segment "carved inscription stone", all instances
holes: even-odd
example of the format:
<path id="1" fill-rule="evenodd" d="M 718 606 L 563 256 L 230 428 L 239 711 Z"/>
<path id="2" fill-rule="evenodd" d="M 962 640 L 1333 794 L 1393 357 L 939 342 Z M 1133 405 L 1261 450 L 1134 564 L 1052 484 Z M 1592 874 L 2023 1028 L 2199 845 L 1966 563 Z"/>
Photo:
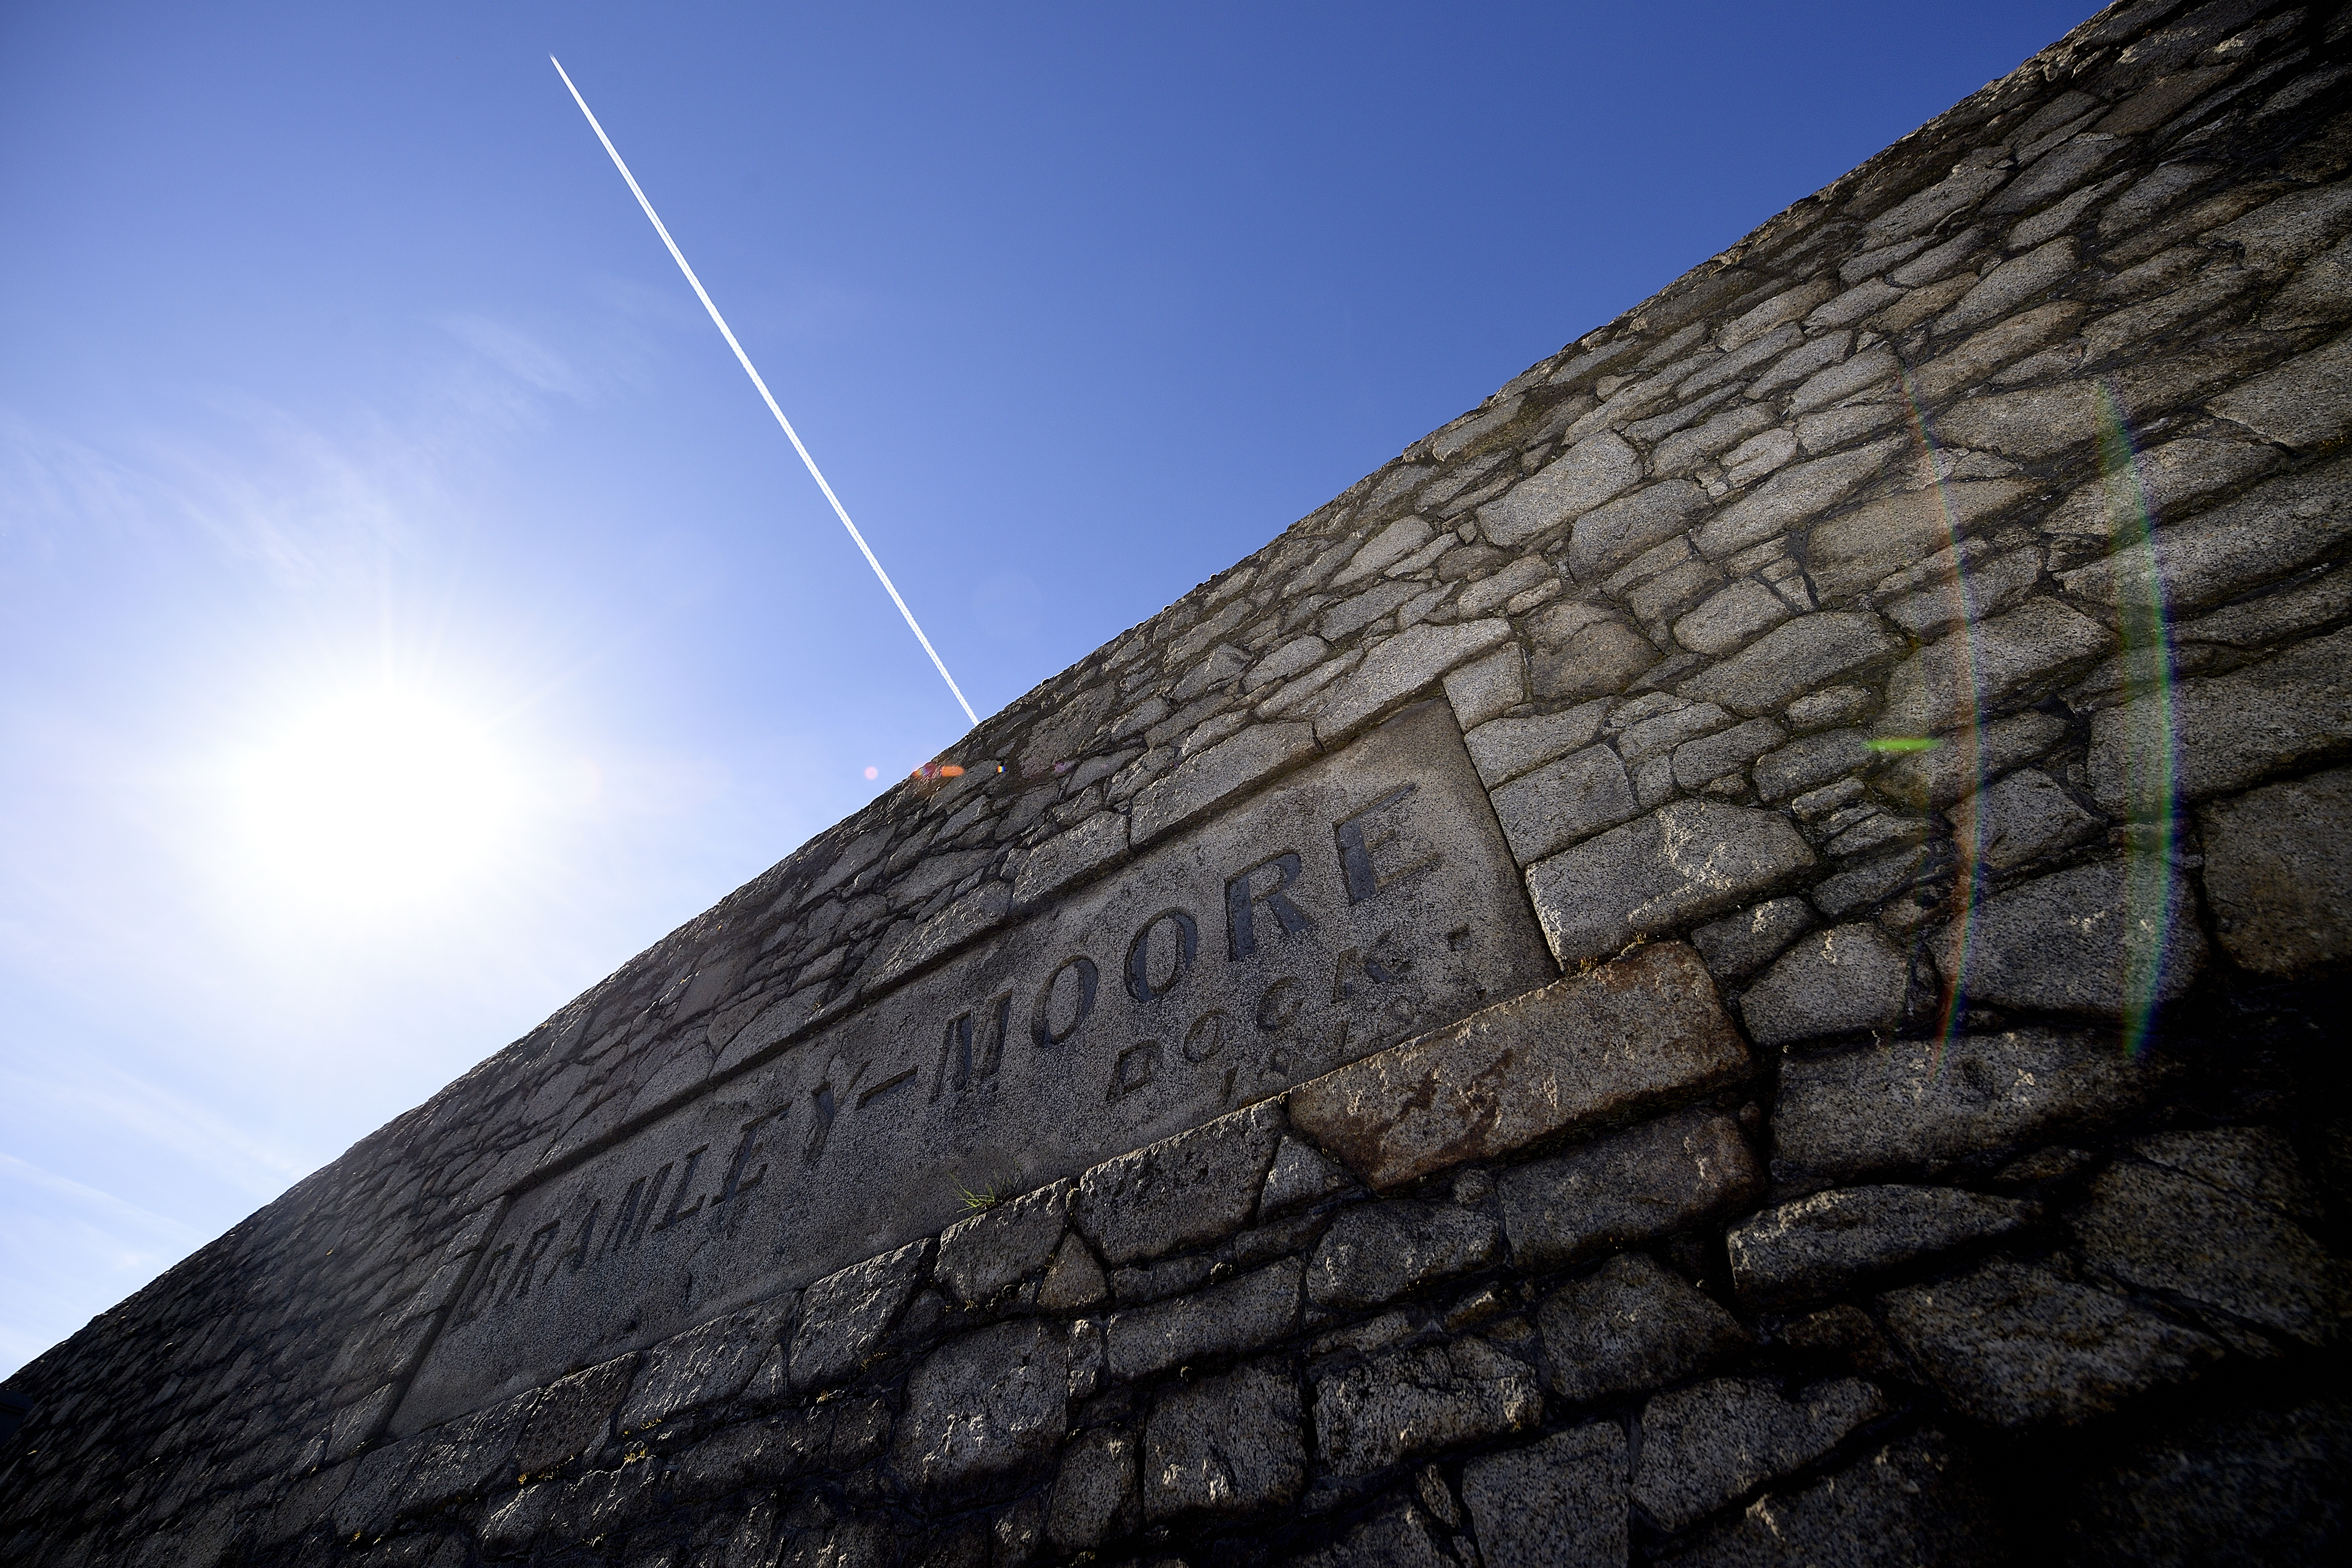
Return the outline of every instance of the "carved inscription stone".
<path id="1" fill-rule="evenodd" d="M 1522 882 L 1447 707 L 1423 704 L 1019 923 L 1001 930 L 841 1018 L 803 1034 L 585 1160 L 518 1191 L 396 1414 L 395 1431 L 415 1431 L 940 1231 L 963 1213 L 962 1190 L 1028 1191 L 1269 1096 L 1555 976 Z"/>

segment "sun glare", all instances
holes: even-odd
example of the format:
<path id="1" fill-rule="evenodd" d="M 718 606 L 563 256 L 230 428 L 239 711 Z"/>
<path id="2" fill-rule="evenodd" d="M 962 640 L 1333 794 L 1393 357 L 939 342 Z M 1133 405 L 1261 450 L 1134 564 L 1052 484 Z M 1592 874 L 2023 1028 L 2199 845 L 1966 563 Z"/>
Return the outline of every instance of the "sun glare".
<path id="1" fill-rule="evenodd" d="M 413 693 L 380 690 L 329 702 L 310 711 L 243 761 L 236 790 L 247 821 L 251 863 L 279 894 L 331 904 L 383 906 L 447 892 L 488 872 L 511 830 L 518 790 L 515 772 L 483 721 L 454 705 Z"/>

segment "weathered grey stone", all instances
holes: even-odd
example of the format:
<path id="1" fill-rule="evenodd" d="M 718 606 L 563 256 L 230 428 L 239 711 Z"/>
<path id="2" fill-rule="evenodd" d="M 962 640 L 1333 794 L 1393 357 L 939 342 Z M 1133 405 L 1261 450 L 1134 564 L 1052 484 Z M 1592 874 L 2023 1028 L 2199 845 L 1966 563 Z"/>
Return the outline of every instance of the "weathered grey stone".
<path id="1" fill-rule="evenodd" d="M 1490 798 L 1514 856 L 1523 866 L 1638 814 L 1632 784 L 1617 753 L 1606 746 L 1589 746 L 1495 789 Z"/>
<path id="2" fill-rule="evenodd" d="M 1443 626 L 1417 625 L 1372 647 L 1360 664 L 1320 696 L 1315 710 L 1315 734 L 1327 744 L 1337 743 L 1464 662 L 1509 641 L 1509 623 L 1499 618 Z"/>
<path id="3" fill-rule="evenodd" d="M 1342 1476 L 1362 1475 L 1413 1457 L 1528 1430 L 1542 1420 L 1543 1398 L 1533 1370 L 1474 1337 L 1395 1352 L 1318 1377 L 1315 1415 L 1318 1456 L 1330 1471 Z"/>
<path id="4" fill-rule="evenodd" d="M 1989 479 L 1970 481 L 1957 480 L 1875 499 L 1811 529 L 1805 552 L 1816 591 L 1832 600 L 1855 593 L 1954 542 L 1958 536 L 2032 494 L 2038 488 L 2025 479 Z"/>
<path id="5" fill-rule="evenodd" d="M 2025 311 L 1991 325 L 1943 352 L 1918 368 L 1912 383 L 1917 397 L 1932 405 L 1977 384 L 1995 371 L 2063 336 L 2087 312 L 2081 302 L 2059 300 Z"/>
<path id="6" fill-rule="evenodd" d="M 1563 1287 L 1546 1300 L 1538 1316 L 1555 1391 L 1572 1403 L 1591 1403 L 1683 1380 L 1753 1342 L 1747 1330 L 1721 1306 L 1643 1254 L 1623 1254 L 1612 1258 L 1590 1276 Z"/>
<path id="7" fill-rule="evenodd" d="M 1025 909 L 1050 899 L 1066 889 L 1076 885 L 1123 858 L 1128 849 L 1129 817 L 1115 812 L 1100 811 L 1037 847 L 1023 863 L 1013 883 L 1013 904 Z"/>
<path id="8" fill-rule="evenodd" d="M 1540 553 L 1530 553 L 1510 562 L 1492 575 L 1467 583 L 1454 601 L 1459 614 L 1474 618 L 1493 614 L 1529 590 L 1558 582 L 1558 572 Z"/>
<path id="9" fill-rule="evenodd" d="M 2305 1176 L 2291 1140 L 2276 1127 L 2240 1126 L 2150 1134 L 2135 1140 L 2127 1146 L 2131 1154 L 2158 1166 L 2180 1173 L 2266 1205 L 2305 1225 L 2319 1223 L 2325 1212 L 2319 1195 Z"/>
<path id="10" fill-rule="evenodd" d="M 1744 714 L 1759 715 L 1775 711 L 1803 692 L 1821 687 L 1897 652 L 1900 647 L 1875 615 L 1864 611 L 1816 613 L 1790 620 L 1736 655 L 1682 683 L 1677 689 L 1693 698 L 1716 701 Z"/>
<path id="11" fill-rule="evenodd" d="M 1667 437 L 1658 444 L 1652 456 L 1653 471 L 1661 476 L 1685 476 L 1706 460 L 1775 426 L 1772 412 L 1761 405 L 1742 401 L 1689 428 Z"/>
<path id="12" fill-rule="evenodd" d="M 2335 1343 L 2352 1312 L 2352 1268 L 2329 1255 L 2303 1227 L 2241 1194 L 2178 1170 L 2126 1162 L 2113 1164 L 2094 1181 L 2087 1205 L 2070 1219 L 2086 1261 L 2095 1269 L 2131 1287 L 2195 1302 L 2306 1344 Z"/>
<path id="13" fill-rule="evenodd" d="M 670 1339 L 648 1351 L 616 1418 L 616 1428 L 624 1435 L 659 1424 L 690 1409 L 728 1400 L 742 1390 L 776 1344 L 791 1311 L 788 1299 L 756 1306 L 711 1321 Z M 928 1243 L 917 1244 L 919 1252 L 928 1251 Z"/>
<path id="14" fill-rule="evenodd" d="M 1381 1305 L 1432 1281 L 1485 1268 L 1499 1260 L 1502 1249 L 1501 1229 L 1490 1216 L 1451 1205 L 1391 1202 L 1356 1205 L 1342 1212 L 1316 1248 L 1307 1277 L 1308 1299 L 1319 1307 L 1354 1310 Z"/>
<path id="15" fill-rule="evenodd" d="M 1390 613 L 1422 591 L 1422 585 L 1412 582 L 1388 582 L 1370 586 L 1345 599 L 1322 614 L 1317 624 L 1322 637 L 1336 642 L 1342 640 Z"/>
<path id="16" fill-rule="evenodd" d="M 893 945 L 885 938 L 885 949 L 860 975 L 863 985 L 877 991 L 1007 922 L 1012 914 L 1012 884 L 990 879 L 915 926 L 906 937 Z"/>
<path id="17" fill-rule="evenodd" d="M 2060 575 L 2068 594 L 2110 621 L 2125 621 L 2159 602 L 2175 616 L 2209 607 L 2282 577 L 2334 552 L 2352 531 L 2352 459 L 2341 459 L 2271 479 L 2233 502 L 2155 530 L 2145 541 L 2129 540 L 2118 552 Z"/>
<path id="18" fill-rule="evenodd" d="M 1044 1460 L 1058 1448 L 1066 1427 L 1067 1338 L 1057 1324 L 1024 1320 L 985 1328 L 944 1344 L 910 1373 L 893 1450 L 898 1473 L 919 1491 L 952 1493 Z"/>
<path id="19" fill-rule="evenodd" d="M 1092 1306 L 1106 1299 L 1108 1289 L 1100 1267 L 1081 1237 L 1073 1233 L 1066 1237 L 1056 1249 L 1038 1289 L 1037 1305 L 1046 1311 L 1076 1310 Z"/>
<path id="20" fill-rule="evenodd" d="M 2277 449 L 2255 441 L 2178 437 L 2140 453 L 2131 473 L 2137 486 L 2124 487 L 2104 478 L 2076 489 L 2042 521 L 2042 531 L 2055 542 L 2066 565 L 2093 555 L 2104 556 L 2119 542 L 2137 539 L 2152 519 L 2160 522 L 2195 511 L 2198 503 L 2278 464 Z"/>
<path id="21" fill-rule="evenodd" d="M 494 1501 L 486 1510 L 479 1532 L 485 1552 L 494 1558 L 520 1555 L 539 1532 L 564 1488 L 560 1482 L 541 1482 L 526 1486 L 502 1503 Z"/>
<path id="22" fill-rule="evenodd" d="M 1881 343 L 1854 353 L 1851 359 L 1816 371 L 1792 391 L 1786 407 L 1791 416 L 1872 394 L 1882 398 L 1893 393 L 1901 364 L 1890 345 Z"/>
<path id="23" fill-rule="evenodd" d="M 611 1434 L 611 1425 L 639 1358 L 633 1352 L 559 1379 L 544 1390 L 520 1436 L 512 1458 L 517 1473 L 529 1476 L 548 1473 L 579 1457 L 594 1454 Z"/>
<path id="24" fill-rule="evenodd" d="M 1606 430 L 1588 436 L 1479 512 L 1480 526 L 1490 542 L 1507 550 L 1542 535 L 1619 494 L 1640 479 L 1641 458 L 1620 436 Z"/>
<path id="25" fill-rule="evenodd" d="M 1768 963 L 1799 936 L 1818 922 L 1811 905 L 1802 898 L 1784 898 L 1767 901 L 1692 931 L 1690 939 L 1717 982 L 1733 983 L 1743 980 Z"/>
<path id="26" fill-rule="evenodd" d="M 1876 1386 L 1857 1378 L 1832 1379 L 1812 1385 L 1792 1401 L 1762 1378 L 1721 1378 L 1652 1398 L 1642 1415 L 1643 1443 L 1632 1477 L 1632 1497 L 1665 1530 L 1678 1530 L 1769 1480 L 1810 1463 L 1827 1453 L 1856 1427 L 1885 1412 L 1888 1405 Z"/>
<path id="27" fill-rule="evenodd" d="M 1965 728 L 1931 749 L 1901 756 L 1877 776 L 1878 787 L 1892 798 L 1915 806 L 1948 806 L 1976 790 L 1980 783 L 2049 751 L 2066 736 L 2068 726 L 2065 719 L 2030 709 L 1977 727 Z"/>
<path id="28" fill-rule="evenodd" d="M 1790 530 L 1840 502 L 1879 472 L 1903 443 L 1889 439 L 1823 457 L 1780 470 L 1746 496 L 1715 515 L 1701 528 L 1696 542 L 1701 552 L 1710 560 L 1719 560 Z"/>
<path id="29" fill-rule="evenodd" d="M 1444 688 L 1461 727 L 1467 732 L 1485 725 L 1528 699 L 1525 652 L 1515 645 L 1505 645 L 1489 654 L 1452 669 L 1444 678 Z"/>
<path id="30" fill-rule="evenodd" d="M 1669 1096 L 1698 1094 L 1744 1075 L 1748 1059 L 1695 951 L 1682 944 L 1662 942 L 1593 971 L 1483 1010 L 1452 1027 L 1417 1038 L 1299 1087 L 1288 1098 L 1292 1122 L 1377 1188 L 1393 1187 L 1465 1161 L 1496 1157 L 1576 1126 L 1616 1119 Z"/>
<path id="31" fill-rule="evenodd" d="M 1772 1208 L 1729 1230 L 1727 1239 L 1735 1285 L 1743 1301 L 1770 1310 L 1836 1294 L 1878 1273 L 2018 1229 L 2034 1217 L 2032 1204 L 1937 1186 L 1873 1185 L 1831 1190 Z"/>
<path id="32" fill-rule="evenodd" d="M 2257 1568 L 2284 1563 L 2324 1563 L 2340 1548 L 2352 1510 L 2341 1480 L 2352 1459 L 2352 1406 L 2326 1394 L 2284 1410 L 2251 1408 L 2133 1434 L 2129 1447 L 2074 1495 L 2061 1543 L 2068 1560 L 2114 1568 Z"/>
<path id="33" fill-rule="evenodd" d="M 1615 952 L 1640 936 L 1668 931 L 1767 893 L 1817 861 L 1792 825 L 1774 813 L 1707 802 L 1679 801 L 1531 866 L 1527 876 L 1538 916 L 1555 954 L 1566 965 Z"/>
<path id="34" fill-rule="evenodd" d="M 1347 1171 L 1304 1140 L 1286 1136 L 1282 1140 L 1264 1186 L 1259 1206 L 1260 1216 L 1266 1220 L 1346 1191 L 1356 1185 Z"/>
<path id="35" fill-rule="evenodd" d="M 1195 1255 L 1116 1269 L 1110 1281 L 1116 1298 L 1123 1306 L 1139 1306 L 1197 1289 L 1207 1281 L 1216 1261 L 1206 1255 Z"/>
<path id="36" fill-rule="evenodd" d="M 1889 1029 L 1898 1025 L 1904 1016 L 1910 979 L 1909 962 L 1875 923 L 1839 925 L 1804 937 L 1773 964 L 1740 1000 L 1741 1015 L 1753 1042 L 1767 1047 L 1857 1031 Z"/>
<path id="37" fill-rule="evenodd" d="M 513 1461 L 517 1442 L 540 1397 L 538 1391 L 528 1391 L 486 1410 L 433 1430 L 418 1455 L 415 1467 L 402 1489 L 401 1511 L 412 1514 L 436 1510 L 457 1500 L 476 1496 L 496 1481 L 510 1482 L 517 1472 Z"/>
<path id="38" fill-rule="evenodd" d="M 1663 541 L 1683 533 L 1711 505 L 1704 490 L 1685 480 L 1675 479 L 1653 485 L 1585 513 L 1575 524 L 1567 556 L 1569 572 L 1578 584 L 1593 584 Z"/>
<path id="39" fill-rule="evenodd" d="M 1843 331 L 1822 332 L 1790 350 L 1748 384 L 1747 392 L 1750 397 L 1762 398 L 1783 393 L 1843 360 L 1853 344 L 1853 333 Z"/>
<path id="40" fill-rule="evenodd" d="M 1959 803 L 1950 813 L 1954 839 L 1964 863 L 1980 864 L 2000 870 L 2010 869 L 2092 837 L 2099 830 L 2099 819 L 2083 808 L 2064 788 L 2042 770 L 2026 768 L 2009 774 Z"/>
<path id="41" fill-rule="evenodd" d="M 2147 1059 L 2129 1058 L 2101 1037 L 2032 1029 L 1958 1037 L 1948 1042 L 1900 1042 L 1830 1058 L 1790 1058 L 1782 1064 L 1781 1092 L 1773 1118 L 1774 1168 L 1835 1179 L 1885 1173 L 1936 1173 L 1963 1162 L 1991 1166 L 2030 1145 L 2102 1130 L 2138 1109 L 2156 1086 L 2159 1070 Z"/>
<path id="42" fill-rule="evenodd" d="M 2346 336 L 2309 351 L 2209 402 L 2210 409 L 2267 439 L 2293 447 L 2316 448 L 2340 439 L 2352 426 L 2352 409 L 2347 409 L 2340 390 L 2352 376 L 2352 336 Z"/>
<path id="43" fill-rule="evenodd" d="M 2204 883 L 2222 946 L 2238 964 L 2259 973 L 2287 977 L 2352 954 L 2352 769 L 2338 768 L 2204 805 L 2198 813 L 2206 859 Z"/>
<path id="44" fill-rule="evenodd" d="M 1273 649 L 1253 665 L 1243 679 L 1244 691 L 1255 692 L 1277 681 L 1286 680 L 1320 663 L 1329 653 L 1329 645 L 1318 637 L 1308 635 L 1289 639 Z"/>
<path id="45" fill-rule="evenodd" d="M 1933 575 L 1923 579 L 1917 571 L 1897 574 L 1895 581 L 1927 581 L 1926 586 L 1891 597 L 1882 584 L 1877 603 L 1883 614 L 1917 638 L 1931 639 L 1969 621 L 1995 616 L 2021 603 L 2039 584 L 2042 564 L 2042 552 L 2031 546 L 1996 555 L 1977 548 L 1984 542 L 1972 539 L 1933 558 Z"/>
<path id="46" fill-rule="evenodd" d="M 1727 774 L 1737 773 L 1759 755 L 1784 742 L 1786 733 L 1769 720 L 1755 719 L 1727 730 L 1684 743 L 1672 753 L 1675 783 L 1685 790 L 1696 790 Z"/>
<path id="47" fill-rule="evenodd" d="M 1543 763 L 1590 744 L 1608 712 L 1606 702 L 1590 702 L 1561 712 L 1495 720 L 1465 733 L 1465 742 L 1484 783 L 1491 789 Z"/>
<path id="48" fill-rule="evenodd" d="M 1724 587 L 1674 624 L 1674 635 L 1684 647 L 1712 658 L 1728 653 L 1790 618 L 1794 612 L 1766 584 L 1748 579 Z"/>
<path id="49" fill-rule="evenodd" d="M 1629 763 L 1638 763 L 1654 755 L 1668 753 L 1685 741 L 1722 728 L 1732 722 L 1731 716 L 1714 703 L 1693 703 L 1662 693 L 1652 693 L 1613 714 L 1611 728 L 1618 730 L 1616 743 L 1620 755 Z M 1636 718 L 1653 704 L 1662 705 L 1664 710 Z"/>
<path id="50" fill-rule="evenodd" d="M 2194 982 L 2207 954 L 2194 891 L 2178 873 L 2161 863 L 2141 867 L 2126 857 L 2075 867 L 2011 887 L 1979 901 L 1969 913 L 1935 928 L 1927 940 L 1948 984 L 1970 998 L 2000 1005 L 2118 1016 L 2181 996 Z"/>
<path id="51" fill-rule="evenodd" d="M 1048 1541 L 1063 1552 L 1088 1551 L 1139 1527 L 1139 1460 L 1140 1446 L 1131 1433 L 1113 1426 L 1082 1430 L 1066 1444 L 1053 1489 L 1045 1527 Z"/>
<path id="52" fill-rule="evenodd" d="M 1307 724 L 1255 724 L 1181 763 L 1164 777 L 1150 784 L 1135 798 L 1129 838 L 1139 847 L 1226 804 L 1265 780 L 1311 758 L 1318 752 L 1314 730 Z"/>
<path id="53" fill-rule="evenodd" d="M 2126 705 L 2101 711 L 2095 720 L 2088 763 L 2094 796 L 2104 809 L 2142 821 L 2170 814 L 2175 805 L 2242 789 L 2273 775 L 2324 760 L 2352 742 L 2352 628 L 2296 644 L 2269 660 L 2212 679 L 2184 680 L 2173 689 L 2138 694 Z"/>
<path id="54" fill-rule="evenodd" d="M 660 1480 L 655 1465 L 639 1463 L 603 1471 L 593 1471 L 559 1487 L 542 1525 L 546 1539 L 555 1545 L 571 1545 L 620 1533 L 660 1505 Z"/>
<path id="55" fill-rule="evenodd" d="M 947 1228 L 940 1237 L 933 1277 L 954 1303 L 969 1308 L 992 1300 L 1000 1291 L 1046 1268 L 1067 1224 L 1074 1185 L 1063 1181 L 1006 1201 Z"/>
<path id="56" fill-rule="evenodd" d="M 1113 1314 L 1107 1326 L 1108 1366 L 1110 1376 L 1125 1383 L 1147 1378 L 1200 1358 L 1249 1352 L 1286 1336 L 1297 1325 L 1304 1264 L 1295 1258 L 1286 1258 L 1223 1283 L 1143 1309 Z"/>
<path id="57" fill-rule="evenodd" d="M 1595 1422 L 1564 1431 L 1529 1447 L 1473 1459 L 1463 1467 L 1463 1496 L 1477 1534 L 1483 1561 L 1492 1568 L 1620 1568 L 1628 1557 L 1626 1444 L 1622 1429 L 1612 1422 Z"/>
<path id="58" fill-rule="evenodd" d="M 1114 1267 L 1207 1244 L 1240 1229 L 1248 1221 L 1283 1130 L 1279 1107 L 1263 1104 L 1228 1114 L 1201 1127 L 1090 1169 L 1081 1177 L 1078 1225 L 1103 1258 Z"/>
<path id="59" fill-rule="evenodd" d="M 1881 1563 L 1900 1563 L 1923 1568 L 1997 1568 L 2016 1560 L 1990 1492 L 1958 1446 L 1932 1427 L 1897 1439 L 1835 1473 L 1800 1489 L 1766 1494 L 1727 1528 L 1674 1561 L 1679 1568 L 1873 1568 Z"/>
<path id="60" fill-rule="evenodd" d="M 1422 518 L 1408 515 L 1380 530 L 1358 550 L 1346 566 L 1330 580 L 1334 588 L 1375 574 L 1413 552 L 1429 541 L 1433 531 L 1429 523 Z"/>
<path id="61" fill-rule="evenodd" d="M 926 1239 L 874 1258 L 815 1282 L 803 1292 L 788 1358 L 789 1376 L 794 1392 L 809 1392 L 846 1381 L 877 1346 L 922 1282 L 933 1244 Z"/>
<path id="62" fill-rule="evenodd" d="M 1515 1260 L 1524 1270 L 1547 1270 L 1666 1235 L 1749 1197 L 1759 1184 L 1760 1173 L 1735 1121 L 1718 1112 L 1698 1110 L 1673 1115 L 1507 1171 L 1497 1184 L 1500 1212 Z"/>
<path id="63" fill-rule="evenodd" d="M 2042 1268 L 1997 1258 L 1954 1279 L 1891 1291 L 1880 1300 L 1886 1326 L 1905 1351 L 1962 1415 L 1995 1426 L 2020 1427 L 2049 1423 L 2074 1425 L 2117 1408 L 2128 1398 L 2152 1386 L 2189 1379 L 2222 1351 L 2219 1342 L 2119 1296 L 2063 1280 Z"/>
<path id="64" fill-rule="evenodd" d="M 1538 698 L 1570 700 L 1618 693 L 1659 660 L 1660 653 L 1645 636 L 1620 619 L 1588 620 L 1563 640 L 1537 654 L 1531 661 L 1531 685 Z"/>
<path id="65" fill-rule="evenodd" d="M 2005 614 L 1967 627 L 1912 656 L 1895 669 L 1877 728 L 1882 735 L 1925 736 L 1972 722 L 1983 712 L 2093 659 L 2114 646 L 2111 633 L 2053 598 L 2035 598 Z"/>
<path id="66" fill-rule="evenodd" d="M 1937 422 L 1938 436 L 1954 445 L 1996 452 L 2010 458 L 2031 459 L 2054 456 L 2092 439 L 2099 431 L 2102 410 L 2098 391 L 2090 383 L 2070 382 L 2011 392 L 1989 393 L 1964 398 L 1945 410 Z"/>
<path id="67" fill-rule="evenodd" d="M 2063 237 L 2049 241 L 2024 255 L 2005 260 L 1984 275 L 1976 285 L 1936 321 L 1938 335 L 1956 335 L 2012 312 L 2019 306 L 2063 281 L 2077 267 L 2073 238 Z M 2053 165 L 2053 160 L 2046 160 L 2011 191 L 2021 190 L 2033 177 Z"/>
<path id="68" fill-rule="evenodd" d="M 1305 1452 L 1298 1387 L 1287 1374 L 1265 1365 L 1251 1365 L 1171 1388 L 1156 1400 L 1146 1425 L 1141 1480 L 1145 1517 L 1154 1524 L 1191 1513 L 1234 1515 L 1287 1505 L 1297 1499 L 1305 1482 Z"/>
<path id="69" fill-rule="evenodd" d="M 1877 761 L 1877 754 L 1870 750 L 1867 737 L 1860 730 L 1842 729 L 1808 735 L 1757 759 L 1751 774 L 1759 796 L 1769 801 L 1783 800 L 1864 769 Z"/>

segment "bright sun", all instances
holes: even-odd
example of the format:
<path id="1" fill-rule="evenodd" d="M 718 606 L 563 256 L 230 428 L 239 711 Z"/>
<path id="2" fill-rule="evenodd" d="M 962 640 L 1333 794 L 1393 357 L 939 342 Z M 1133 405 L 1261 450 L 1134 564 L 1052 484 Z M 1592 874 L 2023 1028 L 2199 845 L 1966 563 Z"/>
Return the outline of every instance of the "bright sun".
<path id="1" fill-rule="evenodd" d="M 485 721 L 457 706 L 417 693 L 381 689 L 340 699 L 314 708 L 242 759 L 235 780 L 254 866 L 279 893 L 332 904 L 383 906 L 447 892 L 487 873 L 513 828 L 519 780 Z"/>

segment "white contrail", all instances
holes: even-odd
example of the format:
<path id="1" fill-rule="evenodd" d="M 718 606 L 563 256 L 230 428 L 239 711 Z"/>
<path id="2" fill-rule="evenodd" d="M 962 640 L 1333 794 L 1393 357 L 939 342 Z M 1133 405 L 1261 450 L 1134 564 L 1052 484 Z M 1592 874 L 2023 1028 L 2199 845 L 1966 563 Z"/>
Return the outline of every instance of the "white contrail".
<path id="1" fill-rule="evenodd" d="M 911 612 L 792 426 L 610 139 L 560 63 L 551 54 L 551 61 L 671 255 L 811 475 L 972 724 L 977 727 L 979 720 Z"/>

